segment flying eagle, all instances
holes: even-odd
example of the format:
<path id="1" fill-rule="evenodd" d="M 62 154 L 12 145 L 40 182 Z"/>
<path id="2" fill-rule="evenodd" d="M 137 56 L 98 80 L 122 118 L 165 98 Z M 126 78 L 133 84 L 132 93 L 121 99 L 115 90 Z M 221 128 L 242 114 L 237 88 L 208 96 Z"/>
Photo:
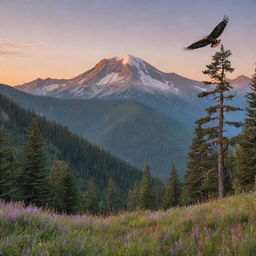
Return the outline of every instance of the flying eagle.
<path id="1" fill-rule="evenodd" d="M 212 48 L 216 47 L 220 44 L 221 40 L 219 39 L 217 39 L 223 32 L 226 26 L 229 21 L 229 18 L 226 16 L 224 16 L 223 21 L 219 23 L 209 35 L 198 41 L 185 48 L 184 50 L 188 50 L 188 51 L 203 47 L 204 47 L 210 44 Z"/>

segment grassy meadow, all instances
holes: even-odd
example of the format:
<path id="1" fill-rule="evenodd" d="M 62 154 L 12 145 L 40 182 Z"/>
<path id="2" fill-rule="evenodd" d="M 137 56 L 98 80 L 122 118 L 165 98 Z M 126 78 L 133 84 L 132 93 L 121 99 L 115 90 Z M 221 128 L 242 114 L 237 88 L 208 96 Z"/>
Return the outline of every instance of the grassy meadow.
<path id="1" fill-rule="evenodd" d="M 45 256 L 49 255 L 58 256 L 80 256 L 84 255 L 93 256 L 103 255 L 108 256 L 187 256 L 191 255 L 206 256 L 210 255 L 229 256 L 256 256 L 256 193 L 236 196 L 195 206 L 170 209 L 166 211 L 148 211 L 126 212 L 111 216 L 103 217 L 88 216 L 84 215 L 70 216 L 60 215 L 30 206 L 24 208 L 21 203 L 0 203 L 0 255 L 9 256 L 31 255 L 38 256 Z"/>

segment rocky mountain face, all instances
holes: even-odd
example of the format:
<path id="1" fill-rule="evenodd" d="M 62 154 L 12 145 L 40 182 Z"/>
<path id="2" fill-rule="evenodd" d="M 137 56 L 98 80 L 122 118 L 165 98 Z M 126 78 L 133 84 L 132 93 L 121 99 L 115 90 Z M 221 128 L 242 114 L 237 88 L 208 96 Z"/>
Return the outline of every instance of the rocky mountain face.
<path id="1" fill-rule="evenodd" d="M 45 79 L 38 79 L 33 81 L 16 87 L 20 90 L 34 94 L 70 98 L 102 98 L 122 93 L 129 95 L 133 90 L 139 93 L 148 93 L 168 96 L 173 95 L 177 95 L 181 97 L 188 98 L 204 89 L 201 82 L 195 81 L 178 75 L 174 73 L 165 73 L 158 70 L 148 63 L 139 58 L 129 55 L 121 58 L 115 57 L 101 60 L 98 64 L 91 69 L 71 79 L 53 79 L 49 78 Z"/>

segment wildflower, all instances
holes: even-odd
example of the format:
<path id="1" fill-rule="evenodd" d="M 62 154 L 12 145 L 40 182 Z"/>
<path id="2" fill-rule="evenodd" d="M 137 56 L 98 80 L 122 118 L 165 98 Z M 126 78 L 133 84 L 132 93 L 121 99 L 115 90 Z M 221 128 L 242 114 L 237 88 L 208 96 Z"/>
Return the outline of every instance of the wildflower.
<path id="1" fill-rule="evenodd" d="M 175 256 L 175 252 L 174 249 L 170 249 L 170 256 Z"/>

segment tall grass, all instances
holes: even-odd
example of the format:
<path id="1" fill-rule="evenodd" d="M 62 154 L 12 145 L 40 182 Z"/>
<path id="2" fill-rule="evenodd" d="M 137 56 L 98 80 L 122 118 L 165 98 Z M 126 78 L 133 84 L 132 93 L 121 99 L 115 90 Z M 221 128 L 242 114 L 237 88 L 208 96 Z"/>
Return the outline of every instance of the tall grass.
<path id="1" fill-rule="evenodd" d="M 191 255 L 206 256 L 211 255 L 236 256 L 256 256 L 256 193 L 236 196 L 205 204 L 188 207 L 170 209 L 166 211 L 149 211 L 127 212 L 114 216 L 102 217 L 84 216 L 71 216 L 59 215 L 30 206 L 26 208 L 20 203 L 0 203 L 0 255 L 9 256 L 32 255 L 37 256 L 41 255 L 66 256 L 96 256 L 100 255 L 109 256 L 187 256 Z"/>

